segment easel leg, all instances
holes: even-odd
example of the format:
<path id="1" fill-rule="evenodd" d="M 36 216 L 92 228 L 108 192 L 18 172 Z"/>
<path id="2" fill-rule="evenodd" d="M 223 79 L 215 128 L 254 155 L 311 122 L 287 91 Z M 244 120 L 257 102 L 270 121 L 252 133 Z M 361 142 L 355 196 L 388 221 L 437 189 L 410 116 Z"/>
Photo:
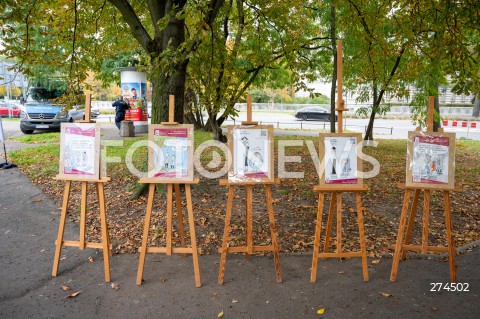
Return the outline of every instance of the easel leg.
<path id="1" fill-rule="evenodd" d="M 99 183 L 95 183 L 96 190 L 97 194 L 97 198 L 99 199 L 98 204 L 99 202 L 99 208 L 101 212 L 102 210 L 102 209 L 106 211 L 105 199 L 103 196 L 103 205 L 101 205 L 100 198 Z M 108 242 L 108 248 L 109 256 L 112 256 L 112 250 L 110 237 L 108 231 L 109 227 L 108 226 L 108 221 L 106 221 L 107 236 Z"/>
<path id="2" fill-rule="evenodd" d="M 166 251 L 166 255 L 171 255 L 172 253 L 172 230 L 173 208 L 173 185 L 171 184 L 167 184 L 167 224 Z"/>
<path id="3" fill-rule="evenodd" d="M 80 226 L 79 250 L 84 250 L 86 246 L 85 245 L 85 231 L 86 219 L 87 199 L 87 182 L 83 181 L 85 182 L 81 182 L 82 192 L 81 205 Z"/>
<path id="4" fill-rule="evenodd" d="M 337 243 L 337 253 L 342 253 L 342 193 L 338 193 L 337 198 L 337 222 L 336 226 L 337 238 L 336 237 Z"/>
<path id="5" fill-rule="evenodd" d="M 148 234 L 149 234 L 150 224 L 153 206 L 153 202 L 155 190 L 155 184 L 151 183 L 153 184 L 149 184 L 149 192 L 148 196 L 147 207 L 144 224 L 144 228 L 142 240 L 142 244 L 140 253 L 139 264 L 137 275 L 136 284 L 141 286 L 142 282 L 143 272 L 147 250 Z"/>
<path id="6" fill-rule="evenodd" d="M 98 190 L 99 195 L 98 200 L 100 210 L 100 214 L 102 234 L 103 251 L 104 263 L 105 281 L 109 283 L 111 279 L 110 274 L 110 263 L 109 259 L 110 249 L 110 243 L 108 231 L 107 219 L 106 214 L 105 203 L 104 184 L 100 182 L 95 186 L 99 189 Z"/>
<path id="7" fill-rule="evenodd" d="M 333 192 L 332 191 L 330 200 L 328 217 L 326 233 L 324 246 L 323 253 L 327 253 L 330 243 L 331 232 L 333 223 L 333 219 L 335 204 L 337 196 L 337 192 Z"/>
<path id="8" fill-rule="evenodd" d="M 198 254 L 196 238 L 195 225 L 193 213 L 193 208 L 191 198 L 191 188 L 190 184 L 186 184 L 185 188 L 186 194 L 187 208 L 189 224 L 191 241 L 192 250 L 192 254 L 194 269 L 196 287 L 201 287 L 200 271 L 199 268 Z"/>
<path id="9" fill-rule="evenodd" d="M 405 192 L 401 215 L 395 248 L 395 251 L 392 266 L 391 274 L 390 278 L 391 282 L 396 281 L 398 266 L 399 261 L 402 250 L 402 246 L 404 230 L 406 222 L 410 200 L 410 189 L 406 188 Z"/>
<path id="10" fill-rule="evenodd" d="M 181 247 L 186 247 L 185 244 L 185 239 L 184 226 L 182 208 L 180 185 L 175 183 L 174 187 L 175 195 L 175 200 L 177 211 L 178 226 L 181 245 Z M 181 255 L 186 256 L 186 253 Z"/>
<path id="11" fill-rule="evenodd" d="M 423 213 L 422 234 L 422 248 L 421 250 L 422 254 L 427 254 L 428 244 L 429 222 L 430 202 L 430 190 L 424 190 L 424 202 Z"/>
<path id="12" fill-rule="evenodd" d="M 411 235 L 415 219 L 419 198 L 420 193 L 420 189 L 416 189 L 414 192 L 414 195 L 409 218 L 408 225 L 405 238 L 405 245 L 411 244 L 410 243 Z M 402 250 L 402 254 L 401 259 L 405 261 L 406 257 L 407 251 L 403 249 Z"/>
<path id="13" fill-rule="evenodd" d="M 271 187 L 268 183 L 267 185 L 265 185 L 266 189 L 266 193 L 267 205 L 270 226 L 271 236 L 273 248 L 274 259 L 276 275 L 276 279 L 278 283 L 282 283 L 282 278 L 279 257 L 279 249 L 277 239 L 277 235 L 275 225 L 274 213 L 272 199 L 271 191 Z"/>
<path id="14" fill-rule="evenodd" d="M 62 208 L 59 225 L 56 243 L 56 247 L 52 272 L 52 276 L 57 276 L 59 266 L 61 250 L 62 250 L 64 232 L 65 226 L 66 216 L 70 194 L 71 185 L 71 181 L 65 181 L 65 187 L 63 199 Z"/>
<path id="15" fill-rule="evenodd" d="M 315 283 L 316 279 L 317 267 L 321 233 L 322 227 L 322 219 L 324 203 L 324 192 L 319 192 L 318 198 L 318 202 L 317 215 L 315 231 L 314 248 L 312 260 L 311 273 L 310 283 Z M 327 242 L 325 242 L 325 248 L 328 248 Z M 330 220 L 330 214 L 329 217 Z"/>
<path id="16" fill-rule="evenodd" d="M 369 281 L 368 267 L 366 249 L 366 243 L 364 230 L 363 215 L 363 210 L 361 196 L 360 192 L 356 192 L 355 194 L 356 198 L 357 210 L 359 233 L 360 244 L 362 256 L 362 261 L 363 275 L 364 281 Z"/>
<path id="17" fill-rule="evenodd" d="M 229 190 L 227 204 L 227 208 L 225 220 L 225 225 L 223 238 L 222 245 L 221 257 L 219 269 L 219 273 L 218 282 L 220 285 L 223 284 L 225 268 L 226 261 L 226 257 L 228 246 L 228 237 L 230 225 L 230 221 L 232 212 L 233 202 L 234 190 L 234 186 L 229 185 Z"/>
<path id="18" fill-rule="evenodd" d="M 250 255 L 253 254 L 253 236 L 252 232 L 253 226 L 252 209 L 252 205 L 253 199 L 252 201 L 253 186 L 247 184 L 246 189 L 246 244 L 247 248 L 246 259 L 249 260 Z"/>
<path id="19" fill-rule="evenodd" d="M 449 260 L 449 264 L 450 272 L 451 282 L 457 282 L 456 270 L 455 255 L 455 249 L 453 239 L 452 227 L 451 218 L 451 211 L 450 200 L 448 191 L 444 191 L 444 199 L 445 213 L 446 227 L 448 247 Z"/>

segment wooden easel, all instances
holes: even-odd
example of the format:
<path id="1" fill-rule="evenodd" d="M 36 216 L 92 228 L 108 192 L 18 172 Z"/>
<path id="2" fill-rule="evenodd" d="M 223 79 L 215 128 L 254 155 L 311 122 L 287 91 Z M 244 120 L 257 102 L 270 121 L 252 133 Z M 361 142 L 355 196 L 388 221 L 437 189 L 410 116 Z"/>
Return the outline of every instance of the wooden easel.
<path id="1" fill-rule="evenodd" d="M 67 246 L 79 247 L 80 250 L 87 248 L 103 249 L 105 281 L 110 283 L 110 265 L 109 256 L 112 254 L 111 249 L 110 238 L 108 232 L 108 225 L 106 217 L 106 208 L 105 201 L 104 184 L 111 180 L 110 178 L 104 177 L 92 180 L 78 179 L 61 176 L 58 175 L 53 179 L 65 181 L 65 187 L 57 239 L 55 243 L 56 247 L 52 272 L 52 276 L 57 276 L 59 265 L 62 247 Z M 67 241 L 63 240 L 67 210 L 70 196 L 71 186 L 74 181 L 81 182 L 82 195 L 81 200 L 80 227 L 80 236 L 78 241 Z M 87 190 L 89 181 L 95 183 L 100 213 L 102 243 L 85 242 L 85 234 L 87 203 Z M 95 122 L 90 119 L 91 95 L 87 94 L 86 98 L 85 115 L 85 119 L 77 122 L 84 123 L 91 123 Z"/>
<path id="2" fill-rule="evenodd" d="M 223 285 L 227 253 L 237 253 L 241 252 L 246 254 L 246 259 L 249 260 L 249 256 L 257 252 L 273 251 L 274 256 L 274 260 L 277 283 L 282 283 L 282 278 L 279 257 L 279 249 L 277 239 L 277 233 L 275 227 L 275 223 L 271 189 L 271 184 L 280 184 L 280 179 L 276 178 L 273 182 L 232 182 L 227 179 L 221 179 L 219 185 L 229 187 L 225 225 L 222 244 L 220 265 L 219 270 L 218 283 Z M 253 243 L 253 219 L 252 214 L 253 192 L 253 187 L 260 184 L 264 185 L 266 190 L 266 200 L 269 219 L 272 245 L 256 246 Z M 246 208 L 245 217 L 246 223 L 245 232 L 246 242 L 245 246 L 240 246 L 234 247 L 228 246 L 228 240 L 233 204 L 235 186 L 244 186 L 246 195 Z M 259 123 L 252 120 L 252 113 L 251 96 L 247 94 L 247 121 L 242 121 L 241 125 L 256 125 Z"/>
<path id="3" fill-rule="evenodd" d="M 151 178 L 141 178 L 139 183 L 149 184 L 149 189 L 147 206 L 142 241 L 142 245 L 140 249 L 140 255 L 139 264 L 136 281 L 136 285 L 141 285 L 142 282 L 146 253 L 163 253 L 167 255 L 172 255 L 172 253 L 180 253 L 184 255 L 188 253 L 192 253 L 196 287 L 201 287 L 201 283 L 198 256 L 193 209 L 191 197 L 191 184 L 198 184 L 200 179 L 196 178 L 191 181 L 162 180 Z M 166 201 L 167 207 L 167 224 L 166 247 L 147 247 L 147 244 L 149 232 L 156 184 L 165 184 L 167 187 L 167 197 Z M 182 210 L 180 184 L 185 184 L 185 191 L 191 242 L 191 248 L 185 246 L 185 237 L 183 225 L 184 224 Z M 175 200 L 177 211 L 179 234 L 180 235 L 181 247 L 172 247 L 173 193 L 173 189 L 175 192 Z M 179 123 L 174 121 L 174 95 L 169 95 L 169 121 L 160 123 L 164 125 L 174 125 Z"/>
<path id="4" fill-rule="evenodd" d="M 454 246 L 452 230 L 451 215 L 450 191 L 460 191 L 460 188 L 444 189 L 440 189 L 433 187 L 411 187 L 404 184 L 399 184 L 398 187 L 405 190 L 405 192 L 396 243 L 390 278 L 392 282 L 396 281 L 398 266 L 400 259 L 405 260 L 407 251 L 415 251 L 424 254 L 428 252 L 448 252 L 449 258 L 450 278 L 453 283 L 457 281 L 455 260 L 456 250 Z M 432 191 L 442 191 L 443 193 L 445 219 L 447 238 L 447 247 L 428 246 L 430 199 Z M 411 245 L 410 241 L 421 190 L 424 193 L 423 197 L 424 201 L 423 206 L 422 243 L 422 245 Z M 434 98 L 432 95 L 429 99 L 427 125 L 427 132 L 433 132 L 434 102 Z M 403 238 L 407 221 L 408 210 L 412 190 L 414 194 L 404 242 Z M 443 131 L 440 127 L 439 132 Z"/>
<path id="5" fill-rule="evenodd" d="M 319 258 L 337 258 L 360 257 L 362 258 L 363 277 L 364 281 L 369 281 L 363 218 L 363 210 L 361 197 L 361 193 L 368 191 L 368 187 L 341 187 L 341 188 L 318 186 L 314 186 L 314 191 L 319 193 L 314 245 L 310 283 L 316 282 L 317 264 Z M 355 194 L 357 209 L 357 219 L 359 230 L 360 252 L 343 252 L 342 245 L 342 192 L 354 192 Z M 337 125 L 338 129 L 338 133 L 343 133 L 343 112 L 349 110 L 344 108 L 344 101 L 342 95 L 342 42 L 338 39 L 337 46 L 338 76 L 338 87 L 337 104 L 338 120 Z M 324 205 L 324 197 L 325 193 L 331 193 L 327 225 L 323 252 L 319 254 L 320 239 L 322 228 L 322 217 Z M 336 252 L 328 253 L 330 239 L 335 209 L 335 201 L 336 203 Z"/>

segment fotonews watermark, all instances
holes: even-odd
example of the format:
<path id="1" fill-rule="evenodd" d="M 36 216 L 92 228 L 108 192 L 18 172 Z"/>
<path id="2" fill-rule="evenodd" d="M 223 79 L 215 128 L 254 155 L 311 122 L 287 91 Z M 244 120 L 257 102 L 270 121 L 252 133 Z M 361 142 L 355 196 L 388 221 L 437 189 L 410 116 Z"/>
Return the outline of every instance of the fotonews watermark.
<path id="1" fill-rule="evenodd" d="M 106 168 L 108 163 L 121 163 L 124 161 L 127 168 L 132 174 L 139 178 L 144 178 L 152 176 L 152 172 L 157 170 L 163 164 L 158 160 L 161 150 L 156 144 L 151 141 L 144 140 L 138 141 L 129 146 L 124 159 L 119 156 L 115 155 L 115 148 L 124 148 L 124 140 L 102 140 L 102 152 L 101 156 L 103 173 L 106 173 Z M 318 176 L 323 176 L 327 166 L 325 162 L 326 156 L 322 156 L 323 160 L 320 160 L 320 156 L 315 146 L 315 142 L 311 140 L 278 140 L 277 147 L 277 169 L 278 177 L 282 179 L 291 179 L 289 178 L 301 179 L 305 177 L 305 170 L 289 171 L 287 168 L 291 162 L 297 167 L 306 167 L 301 164 L 307 161 L 307 156 L 302 156 L 293 150 L 306 147 L 310 158 L 312 160 Z M 202 176 L 209 179 L 216 179 L 227 175 L 233 163 L 233 158 L 230 150 L 227 145 L 215 140 L 209 140 L 198 145 L 193 154 L 193 165 L 196 171 Z M 370 163 L 371 169 L 365 172 L 358 169 L 355 175 L 362 179 L 367 179 L 372 178 L 379 174 L 380 170 L 380 164 L 377 159 L 364 153 L 363 150 L 366 147 L 377 147 L 379 142 L 373 141 L 363 141 L 362 143 L 345 145 L 343 152 L 350 153 L 350 149 L 356 147 L 356 153 L 358 157 L 363 163 Z M 134 160 L 135 154 L 148 152 L 147 158 L 153 155 L 153 167 L 143 169 L 150 166 L 145 163 L 139 167 L 136 166 Z M 337 161 L 334 165 L 338 171 L 342 170 L 341 165 L 341 161 Z M 172 155 L 178 156 L 183 152 L 179 147 Z M 248 160 L 255 161 L 254 154 L 248 156 Z M 192 147 L 191 142 L 187 141 L 187 145 L 182 145 L 182 147 Z M 293 153 L 297 155 L 286 155 Z"/>

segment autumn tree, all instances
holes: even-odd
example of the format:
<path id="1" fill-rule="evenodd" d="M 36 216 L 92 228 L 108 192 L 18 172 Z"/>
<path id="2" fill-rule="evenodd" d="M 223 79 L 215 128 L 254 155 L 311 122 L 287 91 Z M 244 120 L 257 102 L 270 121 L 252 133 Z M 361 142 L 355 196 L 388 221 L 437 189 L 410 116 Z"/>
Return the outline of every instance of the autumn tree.
<path id="1" fill-rule="evenodd" d="M 387 91 L 393 96 L 404 97 L 408 95 L 407 84 L 420 84 L 425 95 L 437 95 L 438 80 L 448 76 L 454 85 L 454 92 L 467 94 L 474 92 L 479 83 L 478 42 L 478 16 L 480 12 L 478 2 L 472 1 L 457 2 L 447 1 L 432 2 L 416 1 L 390 1 L 379 3 L 360 0 L 340 1 L 343 5 L 340 21 L 342 35 L 345 39 L 345 75 L 348 83 L 359 90 L 363 101 L 374 100 L 371 109 L 362 111 L 370 113 L 370 119 L 364 139 L 373 139 L 373 126 L 376 114 L 387 110 L 382 104 L 382 98 Z M 424 104 L 422 113 L 426 113 L 426 108 Z"/>
<path id="2" fill-rule="evenodd" d="M 314 72 L 319 61 L 317 56 L 322 39 L 317 36 L 319 26 L 315 23 L 314 12 L 303 3 L 294 0 L 282 1 L 282 5 L 274 5 L 274 1 L 247 2 L 242 0 L 228 0 L 220 11 L 221 19 L 213 23 L 196 52 L 191 58 L 188 70 L 188 85 L 192 92 L 198 92 L 199 104 L 208 115 L 205 127 L 213 132 L 215 139 L 223 139 L 220 127 L 227 118 L 236 114 L 235 103 L 243 97 L 250 86 L 277 88 L 293 85 L 304 86 L 307 78 L 311 80 L 315 78 Z M 193 116 L 191 120 L 197 122 L 203 119 Z M 194 114 L 198 110 L 189 108 L 189 113 Z"/>

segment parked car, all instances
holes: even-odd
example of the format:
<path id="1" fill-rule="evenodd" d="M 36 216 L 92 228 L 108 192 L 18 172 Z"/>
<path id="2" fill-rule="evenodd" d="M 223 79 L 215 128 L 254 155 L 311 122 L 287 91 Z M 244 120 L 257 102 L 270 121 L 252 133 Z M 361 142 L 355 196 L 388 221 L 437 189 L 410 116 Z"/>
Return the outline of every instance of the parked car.
<path id="1" fill-rule="evenodd" d="M 295 113 L 295 117 L 304 121 L 311 119 L 314 120 L 319 120 L 330 121 L 331 116 L 331 112 L 328 110 L 322 107 L 307 107 L 299 110 Z M 337 115 L 335 115 L 335 121 L 337 121 Z"/>
<path id="2" fill-rule="evenodd" d="M 95 109 L 97 108 L 93 109 L 93 107 L 90 112 L 91 117 L 94 118 L 98 117 L 100 114 L 100 113 L 99 109 Z"/>
<path id="3" fill-rule="evenodd" d="M 13 102 L 0 102 L 0 117 L 14 117 L 18 118 L 20 116 L 21 108 L 20 110 L 21 105 Z"/>
<path id="4" fill-rule="evenodd" d="M 29 90 L 25 104 L 21 107 L 20 118 L 20 129 L 25 134 L 32 134 L 35 130 L 48 131 L 59 131 L 62 122 L 71 122 L 84 119 L 84 110 L 74 108 L 67 111 L 63 106 L 50 100 L 59 96 L 63 92 L 55 90 L 49 90 L 39 87 L 32 87 Z"/>

